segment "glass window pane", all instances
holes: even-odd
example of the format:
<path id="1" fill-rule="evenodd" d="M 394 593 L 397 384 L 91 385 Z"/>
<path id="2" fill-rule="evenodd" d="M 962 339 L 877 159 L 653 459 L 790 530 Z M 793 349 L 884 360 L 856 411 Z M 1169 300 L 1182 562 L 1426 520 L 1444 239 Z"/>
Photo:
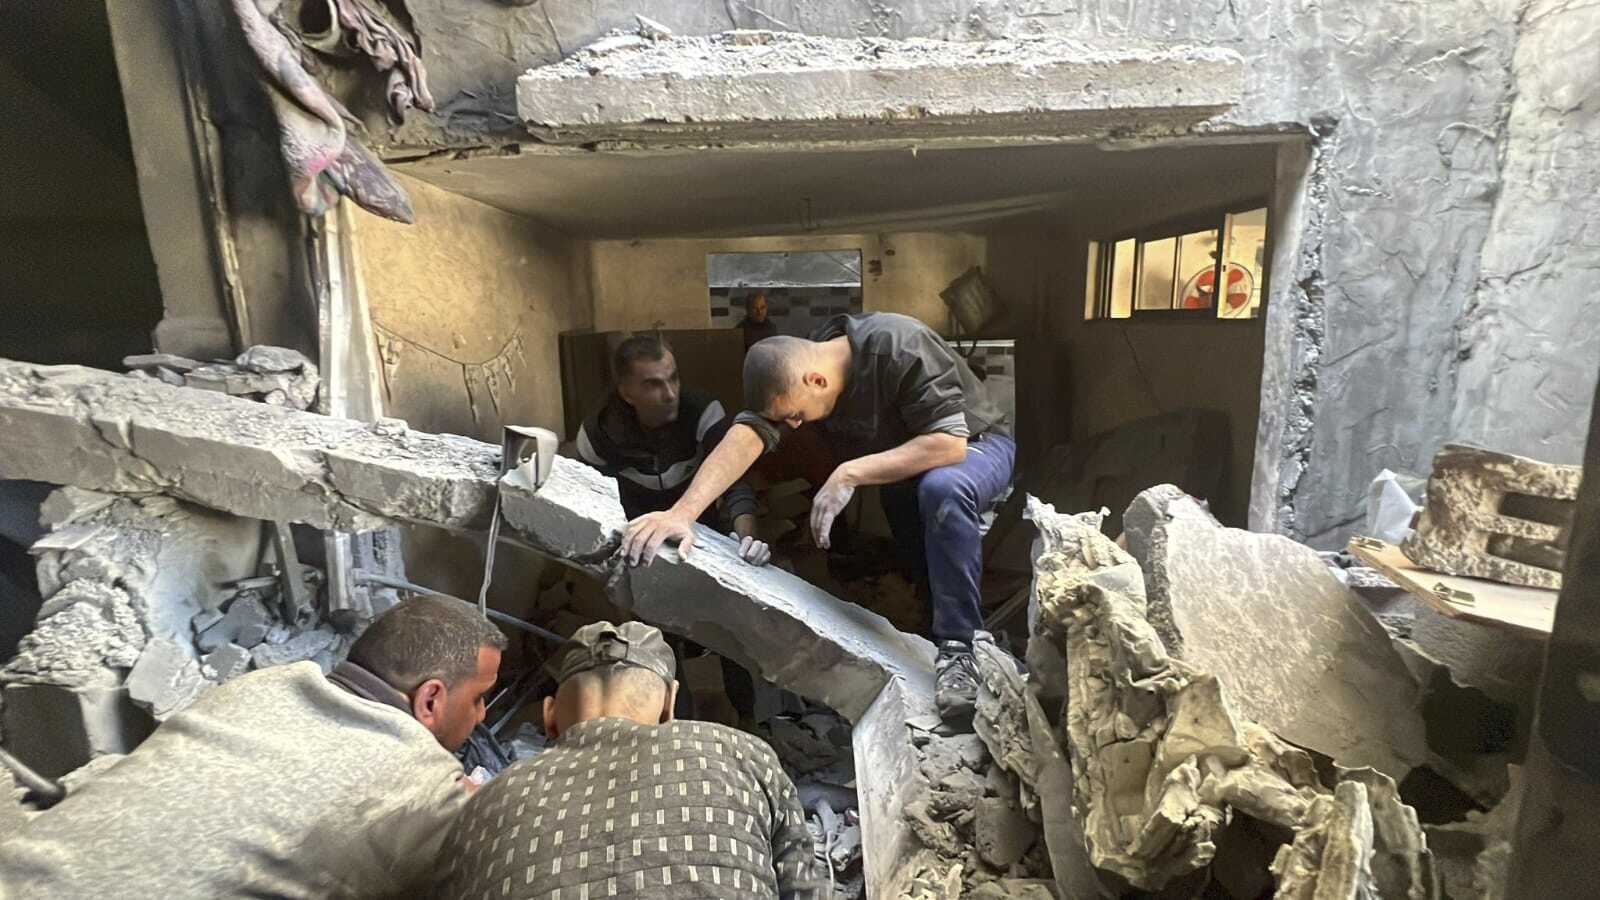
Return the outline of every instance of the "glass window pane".
<path id="1" fill-rule="evenodd" d="M 1145 242 L 1141 249 L 1141 264 L 1137 308 L 1141 310 L 1169 310 L 1173 307 L 1174 271 L 1177 243 L 1177 238 L 1167 238 L 1161 240 Z"/>
<path id="2" fill-rule="evenodd" d="M 1177 309 L 1211 309 L 1215 303 L 1215 286 L 1218 234 L 1215 229 L 1179 236 L 1179 251 L 1178 274 L 1182 281 L 1182 287 L 1178 295 Z"/>
<path id="3" fill-rule="evenodd" d="M 1224 289 L 1219 292 L 1218 318 L 1253 318 L 1260 315 L 1261 295 L 1266 254 L 1267 232 L 1267 209 L 1259 208 L 1226 216 L 1224 225 L 1226 272 Z"/>
<path id="4" fill-rule="evenodd" d="M 1091 240 L 1088 244 L 1086 278 L 1084 300 L 1084 320 L 1094 319 L 1098 313 L 1099 279 L 1098 275 L 1099 257 L 1099 243 Z"/>
<path id="5" fill-rule="evenodd" d="M 1111 295 L 1111 318 L 1126 318 L 1130 316 L 1133 303 L 1134 281 L 1134 266 L 1136 258 L 1137 240 L 1127 239 L 1116 243 L 1113 249 L 1113 257 Z"/>

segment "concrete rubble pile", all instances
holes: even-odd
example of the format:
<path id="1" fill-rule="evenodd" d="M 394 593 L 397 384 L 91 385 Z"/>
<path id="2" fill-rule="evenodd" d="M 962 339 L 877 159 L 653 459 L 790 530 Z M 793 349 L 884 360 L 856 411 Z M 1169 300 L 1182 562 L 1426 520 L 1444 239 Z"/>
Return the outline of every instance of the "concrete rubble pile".
<path id="1" fill-rule="evenodd" d="M 160 721 L 185 707 L 207 688 L 256 668 L 314 659 L 327 671 L 340 659 L 364 621 L 327 615 L 322 570 L 300 563 L 289 526 L 226 515 L 159 493 L 167 485 L 123 483 L 114 494 L 69 486 L 55 490 L 40 507 L 41 524 L 51 530 L 32 545 L 42 603 L 33 628 L 0 674 L 6 741 L 16 754 L 48 774 L 61 775 L 99 755 L 126 752 Z M 298 353 L 273 347 L 252 347 L 232 363 L 202 363 L 164 355 L 128 358 L 135 370 L 125 382 L 160 381 L 295 410 L 314 402 L 318 388 L 317 369 Z M 33 452 L 49 452 L 48 440 L 41 440 Z M 58 456 L 68 456 L 71 444 L 60 444 Z"/>
<path id="2" fill-rule="evenodd" d="M 1066 698 L 1056 733 L 1072 763 L 1071 797 L 1088 859 L 1113 895 L 1132 889 L 1198 896 L 1209 882 L 1225 896 L 1256 897 L 1270 890 L 1279 897 L 1436 897 L 1434 864 L 1414 811 L 1400 801 L 1394 779 L 1370 768 L 1319 767 L 1312 755 L 1237 712 L 1233 684 L 1195 664 L 1172 656 L 1149 618 L 1144 575 L 1137 561 L 1100 532 L 1098 516 L 1066 516 L 1030 498 L 1029 515 L 1041 533 L 1029 657 L 1042 683 L 1064 678 Z M 1085 875 L 1057 868 L 1058 880 Z"/>
<path id="3" fill-rule="evenodd" d="M 23 639 L 14 658 L 0 672 L 8 743 L 18 755 L 58 774 L 101 753 L 125 752 L 158 722 L 184 707 L 206 688 L 257 667 L 317 657 L 328 668 L 344 647 L 344 638 L 312 617 L 285 621 L 277 597 L 280 577 L 263 553 L 263 524 L 207 510 L 157 494 L 117 495 L 66 487 L 54 491 L 42 506 L 42 519 L 52 530 L 32 546 L 43 601 L 34 630 Z"/>
<path id="4" fill-rule="evenodd" d="M 124 359 L 123 364 L 137 375 L 155 378 L 167 384 L 220 392 L 273 405 L 302 410 L 310 409 L 316 403 L 320 382 L 317 366 L 296 350 L 258 344 L 249 348 L 231 362 L 201 362 L 170 354 L 157 353 L 131 356 Z"/>
<path id="5" fill-rule="evenodd" d="M 578 462 L 559 457 L 547 482 L 536 487 L 520 468 L 499 481 L 499 448 L 463 437 L 417 433 L 394 419 L 368 425 L 81 367 L 37 365 L 0 360 L 0 429 L 9 435 L 10 452 L 0 458 L 0 478 L 29 479 L 116 493 L 157 493 L 247 518 L 345 531 L 369 531 L 408 522 L 472 534 L 486 530 L 498 486 L 506 524 L 501 536 L 602 579 L 611 604 L 695 641 L 744 666 L 753 674 L 836 711 L 857 724 L 876 706 L 885 725 L 893 726 L 892 706 L 877 703 L 890 687 L 931 703 L 933 648 L 926 640 L 897 631 L 887 621 L 776 568 L 754 568 L 738 559 L 733 541 L 705 530 L 689 560 L 669 550 L 650 567 L 629 568 L 614 558 L 624 517 L 613 480 Z M 902 786 L 858 765 L 864 776 L 857 789 L 873 795 L 860 811 L 869 887 L 873 884 L 873 846 L 898 846 L 904 836 Z M 117 647 L 114 663 L 129 667 L 143 646 Z M 193 632 L 187 617 L 172 624 L 173 633 Z M 884 852 L 880 868 L 894 862 L 893 852 Z M 227 581 L 257 574 L 250 568 Z"/>

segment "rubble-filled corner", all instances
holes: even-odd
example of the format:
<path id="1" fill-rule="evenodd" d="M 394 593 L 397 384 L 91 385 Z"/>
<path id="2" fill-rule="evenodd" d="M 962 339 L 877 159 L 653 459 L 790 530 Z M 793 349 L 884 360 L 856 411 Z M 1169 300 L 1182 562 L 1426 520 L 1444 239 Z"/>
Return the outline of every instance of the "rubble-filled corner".
<path id="1" fill-rule="evenodd" d="M 1036 561 L 1036 621 L 1029 641 L 1053 644 L 1068 660 L 1065 704 L 1056 734 L 1072 764 L 1074 807 L 1091 863 L 1106 875 L 1113 889 L 1160 891 L 1180 886 L 1195 894 L 1210 880 L 1221 884 L 1231 896 L 1259 896 L 1274 885 L 1277 897 L 1435 897 L 1433 862 L 1414 811 L 1400 802 L 1394 780 L 1370 769 L 1321 770 L 1311 755 L 1234 712 L 1227 685 L 1213 675 L 1171 656 L 1149 621 L 1143 574 L 1137 561 L 1098 530 L 1098 521 L 1066 515 L 1030 498 L 1029 514 L 1041 534 L 1042 550 Z"/>

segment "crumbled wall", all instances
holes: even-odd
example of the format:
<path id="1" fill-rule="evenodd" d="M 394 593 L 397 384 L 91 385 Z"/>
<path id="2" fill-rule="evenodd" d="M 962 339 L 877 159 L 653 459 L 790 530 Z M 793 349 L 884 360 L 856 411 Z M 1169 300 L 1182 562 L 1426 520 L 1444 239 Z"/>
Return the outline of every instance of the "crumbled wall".
<path id="1" fill-rule="evenodd" d="M 1246 59 L 1244 102 L 1202 129 L 1211 132 L 1294 132 L 1316 141 L 1302 179 L 1306 200 L 1291 228 L 1300 238 L 1280 268 L 1266 326 L 1265 406 L 1251 522 L 1326 546 L 1339 544 L 1361 516 L 1363 487 L 1378 468 L 1423 472 L 1435 448 L 1454 432 L 1487 440 L 1527 441 L 1507 449 L 1570 459 L 1581 445 L 1594 353 L 1561 353 L 1600 300 L 1582 285 L 1594 254 L 1583 234 L 1596 178 L 1580 161 L 1594 128 L 1580 101 L 1591 88 L 1593 9 L 1513 0 L 1451 0 L 1397 5 L 1341 0 L 1315 4 L 1273 0 L 997 4 L 983 0 L 855 0 L 826 4 L 779 0 L 575 4 L 551 1 L 528 7 L 473 6 L 470 15 L 441 0 L 408 0 L 444 112 L 434 123 L 416 121 L 392 143 L 482 146 L 526 140 L 513 123 L 492 114 L 511 109 L 513 80 L 524 68 L 558 59 L 614 28 L 632 28 L 640 12 L 685 35 L 739 28 L 775 28 L 825 35 L 972 39 L 1050 34 L 1098 42 L 1184 42 L 1237 49 Z M 1532 429 L 1513 433 L 1509 424 L 1533 408 Z"/>

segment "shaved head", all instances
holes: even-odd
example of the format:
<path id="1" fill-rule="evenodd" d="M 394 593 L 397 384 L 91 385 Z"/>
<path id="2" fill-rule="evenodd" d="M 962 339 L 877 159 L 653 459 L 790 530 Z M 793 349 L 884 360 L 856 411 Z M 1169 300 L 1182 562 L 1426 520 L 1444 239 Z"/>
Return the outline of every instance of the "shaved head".
<path id="1" fill-rule="evenodd" d="M 545 731 L 554 739 L 577 723 L 597 718 L 625 718 L 641 724 L 655 724 L 671 720 L 678 682 L 666 680 L 654 672 L 636 665 L 614 664 L 580 672 L 562 682 L 554 696 L 547 697 L 544 703 Z"/>
<path id="2" fill-rule="evenodd" d="M 790 336 L 774 336 L 758 341 L 746 353 L 743 376 L 745 408 L 759 413 L 768 409 L 774 399 L 787 393 L 799 383 L 805 358 L 813 345 L 812 341 Z"/>

